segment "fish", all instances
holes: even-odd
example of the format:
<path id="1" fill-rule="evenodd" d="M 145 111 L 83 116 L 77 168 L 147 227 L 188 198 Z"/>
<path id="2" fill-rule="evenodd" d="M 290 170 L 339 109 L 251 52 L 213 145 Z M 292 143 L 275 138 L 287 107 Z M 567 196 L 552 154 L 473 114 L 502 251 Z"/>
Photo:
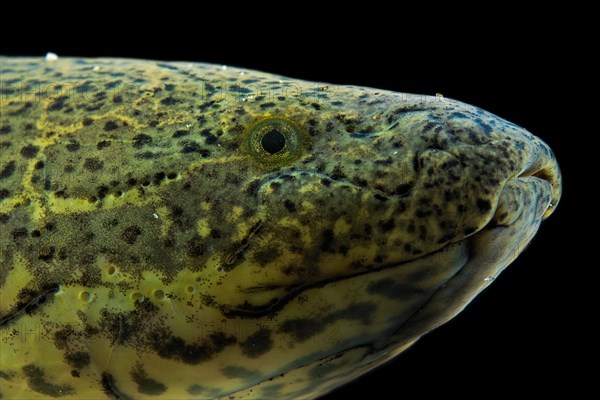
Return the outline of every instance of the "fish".
<path id="1" fill-rule="evenodd" d="M 525 129 L 481 109 L 449 98 L 303 81 L 257 71 L 212 64 L 105 58 L 67 58 L 50 55 L 43 57 L 0 57 L 0 398 L 125 399 L 316 399 L 393 359 L 426 334 L 455 317 L 523 251 L 559 203 L 562 187 L 559 165 L 549 146 Z"/>

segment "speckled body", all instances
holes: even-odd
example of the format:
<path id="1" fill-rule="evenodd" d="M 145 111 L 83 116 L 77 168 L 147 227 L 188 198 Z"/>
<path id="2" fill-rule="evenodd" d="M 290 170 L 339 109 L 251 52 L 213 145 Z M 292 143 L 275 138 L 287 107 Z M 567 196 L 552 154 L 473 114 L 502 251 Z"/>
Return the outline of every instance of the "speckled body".
<path id="1" fill-rule="evenodd" d="M 293 80 L 264 73 L 212 65 L 112 59 L 68 59 L 0 58 L 1 85 L 0 158 L 0 398 L 129 399 L 243 398 L 284 399 L 317 397 L 394 357 L 427 332 L 452 318 L 523 250 L 560 198 L 560 172 L 549 147 L 525 130 L 480 109 L 450 99 L 396 93 L 360 87 L 325 85 Z M 278 123 L 290 131 L 284 149 L 273 155 L 256 146 L 258 128 Z"/>

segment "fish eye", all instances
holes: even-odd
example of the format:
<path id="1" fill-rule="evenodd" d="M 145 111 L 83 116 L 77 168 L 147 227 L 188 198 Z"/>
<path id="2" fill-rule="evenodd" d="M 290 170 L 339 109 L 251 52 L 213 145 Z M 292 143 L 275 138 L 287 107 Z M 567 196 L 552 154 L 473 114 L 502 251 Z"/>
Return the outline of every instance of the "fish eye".
<path id="1" fill-rule="evenodd" d="M 289 162 L 299 157 L 302 153 L 304 149 L 306 136 L 300 128 L 292 121 L 284 118 L 274 117 L 269 117 L 259 120 L 250 126 L 247 130 L 245 135 L 246 139 L 247 150 L 254 159 L 265 166 L 279 166 Z"/>
<path id="2" fill-rule="evenodd" d="M 284 149 L 286 143 L 286 139 L 284 135 L 280 131 L 276 130 L 271 130 L 263 135 L 261 139 L 261 144 L 263 149 L 270 154 L 275 154 L 279 152 Z"/>

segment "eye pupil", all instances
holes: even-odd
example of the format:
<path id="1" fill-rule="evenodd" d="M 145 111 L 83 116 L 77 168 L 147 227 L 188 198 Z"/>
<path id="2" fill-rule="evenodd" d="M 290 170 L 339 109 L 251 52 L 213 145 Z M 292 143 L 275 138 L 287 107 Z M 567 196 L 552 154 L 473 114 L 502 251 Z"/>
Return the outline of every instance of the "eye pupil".
<path id="1" fill-rule="evenodd" d="M 282 150 L 285 146 L 286 142 L 285 136 L 280 132 L 276 130 L 271 130 L 264 135 L 261 140 L 261 144 L 264 150 L 270 154 L 275 154 Z"/>

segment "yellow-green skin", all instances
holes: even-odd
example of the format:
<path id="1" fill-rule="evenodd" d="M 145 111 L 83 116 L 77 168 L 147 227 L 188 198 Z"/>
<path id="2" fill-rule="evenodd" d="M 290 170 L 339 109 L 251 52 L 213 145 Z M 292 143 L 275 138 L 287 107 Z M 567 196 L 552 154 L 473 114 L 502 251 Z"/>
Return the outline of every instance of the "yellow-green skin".
<path id="1" fill-rule="evenodd" d="M 359 87 L 315 84 L 253 71 L 212 65 L 116 59 L 1 58 L 0 200 L 0 398 L 129 399 L 202 399 L 211 398 L 304 399 L 318 397 L 394 357 L 430 330 L 452 318 L 523 250 L 560 198 L 560 172 L 549 147 L 525 130 L 478 108 L 449 99 L 405 94 Z M 278 123 L 288 126 L 297 146 L 272 156 L 261 149 L 256 127 Z"/>

